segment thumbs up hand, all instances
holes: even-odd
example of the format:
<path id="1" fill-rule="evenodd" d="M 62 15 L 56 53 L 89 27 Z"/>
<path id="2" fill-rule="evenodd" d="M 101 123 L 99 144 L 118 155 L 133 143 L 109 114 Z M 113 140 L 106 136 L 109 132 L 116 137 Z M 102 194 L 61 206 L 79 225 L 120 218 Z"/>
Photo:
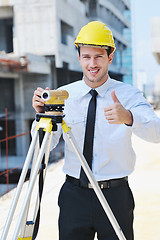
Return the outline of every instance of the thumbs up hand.
<path id="1" fill-rule="evenodd" d="M 111 124 L 126 124 L 131 126 L 133 123 L 133 119 L 132 115 L 130 111 L 125 109 L 120 102 L 115 93 L 115 90 L 112 90 L 111 95 L 111 96 L 113 100 L 113 104 L 104 108 L 104 114 L 107 121 Z"/>

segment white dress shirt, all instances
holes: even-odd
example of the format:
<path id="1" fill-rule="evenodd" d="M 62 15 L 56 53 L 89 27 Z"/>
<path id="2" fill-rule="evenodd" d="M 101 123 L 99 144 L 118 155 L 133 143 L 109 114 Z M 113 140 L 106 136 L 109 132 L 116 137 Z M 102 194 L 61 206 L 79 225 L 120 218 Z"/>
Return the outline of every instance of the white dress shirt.
<path id="1" fill-rule="evenodd" d="M 132 133 L 133 133 L 145 140 L 152 142 L 160 142 L 160 120 L 154 112 L 150 104 L 145 99 L 140 91 L 132 86 L 112 79 L 108 76 L 108 80 L 101 86 L 95 89 L 98 93 L 97 100 L 97 105 L 95 127 L 92 170 L 93 174 L 97 181 L 124 177 L 129 175 L 134 169 L 136 156 L 132 146 L 131 139 Z M 83 152 L 83 148 L 85 129 L 88 105 L 91 97 L 89 93 L 90 87 L 85 84 L 84 79 L 61 87 L 60 89 L 67 90 L 69 94 L 69 98 L 65 101 L 64 118 L 65 121 L 70 128 L 82 152 Z M 133 126 L 128 126 L 124 124 L 109 124 L 104 115 L 104 108 L 114 103 L 113 102 L 111 95 L 112 90 L 115 90 L 116 95 L 121 103 L 126 109 L 130 110 L 133 116 Z M 81 166 L 79 160 L 71 146 L 69 141 L 64 132 L 63 135 L 65 142 L 65 162 L 63 167 L 64 173 L 79 179 Z M 58 124 L 58 131 L 54 132 L 52 144 L 52 149 L 56 146 L 62 133 L 62 129 L 60 124 Z M 32 133 L 34 130 L 35 126 L 35 122 L 32 127 Z"/>

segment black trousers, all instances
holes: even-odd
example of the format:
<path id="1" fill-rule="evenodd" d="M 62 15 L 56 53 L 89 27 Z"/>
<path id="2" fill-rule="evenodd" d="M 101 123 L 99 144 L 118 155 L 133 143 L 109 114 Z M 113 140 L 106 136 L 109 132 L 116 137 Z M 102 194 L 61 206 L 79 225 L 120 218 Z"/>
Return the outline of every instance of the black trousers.
<path id="1" fill-rule="evenodd" d="M 90 189 L 77 186 L 70 182 L 66 181 L 63 185 L 60 191 L 58 202 L 60 208 L 59 221 L 59 240 L 93 240 L 96 232 L 99 240 L 119 240 L 114 230 L 95 193 L 93 189 Z M 132 193 L 128 184 L 128 182 L 122 186 L 116 187 L 112 187 L 108 189 L 104 189 L 102 190 L 112 211 L 118 222 L 127 240 L 133 240 L 133 221 L 134 201 Z"/>

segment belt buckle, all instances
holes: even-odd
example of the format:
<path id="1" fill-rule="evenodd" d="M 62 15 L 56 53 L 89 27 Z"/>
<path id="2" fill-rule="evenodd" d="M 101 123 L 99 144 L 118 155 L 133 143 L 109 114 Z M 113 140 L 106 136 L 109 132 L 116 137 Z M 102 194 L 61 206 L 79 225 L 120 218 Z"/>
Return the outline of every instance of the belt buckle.
<path id="1" fill-rule="evenodd" d="M 92 184 L 90 183 L 88 183 L 88 187 L 89 189 L 93 189 Z"/>
<path id="2" fill-rule="evenodd" d="M 102 190 L 104 188 L 104 184 L 102 183 L 100 183 L 99 186 Z"/>
<path id="3" fill-rule="evenodd" d="M 109 181 L 105 181 L 103 182 L 99 182 L 98 184 L 101 189 L 108 188 L 110 188 L 110 184 Z"/>

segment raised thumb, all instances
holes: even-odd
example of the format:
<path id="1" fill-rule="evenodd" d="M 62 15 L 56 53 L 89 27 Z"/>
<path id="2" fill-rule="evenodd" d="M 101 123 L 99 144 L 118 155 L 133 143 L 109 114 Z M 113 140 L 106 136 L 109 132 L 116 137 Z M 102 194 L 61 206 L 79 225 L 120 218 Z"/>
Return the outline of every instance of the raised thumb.
<path id="1" fill-rule="evenodd" d="M 119 104 L 120 102 L 117 97 L 115 93 L 115 90 L 112 90 L 111 93 L 112 98 L 115 104 L 116 103 L 118 102 Z"/>

